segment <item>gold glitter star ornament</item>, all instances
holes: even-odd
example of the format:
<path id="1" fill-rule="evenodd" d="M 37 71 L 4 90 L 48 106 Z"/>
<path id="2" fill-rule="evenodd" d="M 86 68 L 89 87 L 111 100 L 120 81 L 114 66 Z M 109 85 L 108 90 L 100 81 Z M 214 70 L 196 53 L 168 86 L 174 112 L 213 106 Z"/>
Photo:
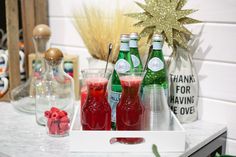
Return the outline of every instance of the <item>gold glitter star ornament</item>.
<path id="1" fill-rule="evenodd" d="M 192 34 L 184 25 L 188 24 L 199 23 L 200 21 L 187 17 L 190 14 L 196 11 L 191 9 L 183 10 L 182 9 L 185 4 L 186 4 L 187 0 L 145 0 L 146 4 L 142 4 L 138 2 L 135 3 L 144 10 L 144 12 L 127 14 L 127 16 L 134 18 L 135 18 L 140 21 L 136 23 L 135 22 L 134 26 L 139 27 L 143 27 L 143 29 L 140 34 L 141 38 L 142 37 L 148 36 L 148 41 L 150 40 L 153 35 L 153 34 L 157 33 L 158 34 L 162 34 L 165 40 L 168 44 L 170 46 L 175 49 L 178 46 L 185 48 L 187 48 L 187 43 L 189 39 L 189 38 Z"/>

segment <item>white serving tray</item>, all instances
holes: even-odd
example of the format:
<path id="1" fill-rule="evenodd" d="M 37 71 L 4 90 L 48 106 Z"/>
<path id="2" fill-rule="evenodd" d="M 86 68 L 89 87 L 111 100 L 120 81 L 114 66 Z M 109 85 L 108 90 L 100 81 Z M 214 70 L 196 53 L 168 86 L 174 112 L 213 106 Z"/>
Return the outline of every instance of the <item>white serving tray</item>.
<path id="1" fill-rule="evenodd" d="M 171 113 L 173 118 L 171 130 L 149 131 L 82 131 L 79 123 L 80 121 L 80 115 L 78 114 L 75 117 L 72 123 L 73 125 L 69 138 L 70 138 L 70 152 L 131 152 L 129 153 L 136 152 L 151 152 L 153 143 L 158 147 L 158 151 L 162 153 L 167 152 L 185 152 L 185 139 L 186 133 L 184 129 L 172 112 Z M 118 143 L 118 142 L 111 144 L 110 140 L 118 137 L 139 137 L 144 138 L 145 142 L 138 144 L 133 144 L 131 145 Z M 76 113 L 79 113 L 80 106 L 76 106 Z"/>

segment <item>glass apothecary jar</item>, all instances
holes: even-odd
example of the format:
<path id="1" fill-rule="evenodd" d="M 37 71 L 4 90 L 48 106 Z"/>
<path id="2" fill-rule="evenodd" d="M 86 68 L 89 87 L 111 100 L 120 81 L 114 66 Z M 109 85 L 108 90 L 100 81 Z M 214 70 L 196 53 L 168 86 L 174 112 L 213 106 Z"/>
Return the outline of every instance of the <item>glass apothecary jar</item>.
<path id="1" fill-rule="evenodd" d="M 45 62 L 47 67 L 47 71 L 45 73 L 43 77 L 37 79 L 35 84 L 36 88 L 36 119 L 38 124 L 42 125 L 46 125 L 47 131 L 49 135 L 54 136 L 65 136 L 69 134 L 69 130 L 70 126 L 74 113 L 74 82 L 71 76 L 65 73 L 63 69 L 63 53 L 59 49 L 55 48 L 49 48 L 45 53 Z"/>

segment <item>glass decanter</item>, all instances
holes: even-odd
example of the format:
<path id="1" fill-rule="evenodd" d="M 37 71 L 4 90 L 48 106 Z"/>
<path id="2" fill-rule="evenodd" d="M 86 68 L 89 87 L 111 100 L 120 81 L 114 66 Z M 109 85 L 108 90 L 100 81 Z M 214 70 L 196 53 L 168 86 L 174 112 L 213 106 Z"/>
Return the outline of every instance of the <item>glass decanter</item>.
<path id="1" fill-rule="evenodd" d="M 82 107 L 81 118 L 82 129 L 85 130 L 111 130 L 111 108 L 108 102 L 107 97 L 107 86 L 109 78 L 111 74 L 111 71 L 107 71 L 105 74 L 105 69 L 88 69 L 83 71 L 83 77 L 85 82 L 87 86 L 87 97 Z"/>
<path id="2" fill-rule="evenodd" d="M 35 48 L 36 57 L 32 69 L 32 76 L 29 76 L 28 80 L 24 83 L 17 87 L 12 90 L 10 95 L 11 99 L 11 102 L 15 108 L 21 111 L 26 113 L 35 114 L 35 79 L 42 76 L 42 75 L 46 68 L 45 65 L 43 58 L 43 54 L 47 49 L 49 46 L 49 41 L 51 34 L 50 28 L 47 25 L 41 24 L 35 27 L 33 31 L 33 40 Z"/>
<path id="3" fill-rule="evenodd" d="M 140 89 L 144 74 L 144 72 L 129 72 L 125 73 L 119 73 L 119 78 L 121 82 L 122 90 L 121 98 L 116 108 L 116 118 L 117 130 L 143 130 L 143 125 L 144 107 L 141 101 L 139 91 L 140 93 Z M 133 144 L 143 142 L 143 138 L 118 138 L 117 141 L 122 143 Z"/>
<path id="4" fill-rule="evenodd" d="M 46 125 L 47 130 L 49 135 L 56 136 L 63 136 L 68 135 L 71 121 L 73 117 L 74 113 L 74 83 L 73 78 L 64 72 L 63 67 L 63 54 L 59 49 L 55 48 L 49 48 L 45 53 L 45 60 L 47 65 L 47 69 L 42 77 L 38 77 L 35 82 L 36 90 L 36 120 L 38 124 L 42 125 Z M 64 112 L 61 115 L 60 112 Z"/>

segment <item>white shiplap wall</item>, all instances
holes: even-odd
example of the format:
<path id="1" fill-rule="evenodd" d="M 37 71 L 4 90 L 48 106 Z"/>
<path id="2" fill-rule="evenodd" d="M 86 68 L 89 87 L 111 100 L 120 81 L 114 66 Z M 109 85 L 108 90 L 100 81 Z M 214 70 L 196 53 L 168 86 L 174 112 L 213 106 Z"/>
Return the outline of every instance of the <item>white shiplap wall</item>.
<path id="1" fill-rule="evenodd" d="M 208 121 L 227 124 L 228 128 L 227 153 L 234 155 L 236 155 L 236 78 L 236 4 L 236 0 L 189 0 L 189 1 L 185 8 L 192 8 L 200 10 L 192 16 L 201 20 L 205 23 L 192 26 L 189 28 L 196 34 L 200 34 L 198 40 L 199 44 L 194 55 L 195 64 L 199 75 L 200 85 L 200 100 L 199 102 L 200 118 Z M 61 48 L 65 52 L 76 54 L 80 55 L 80 68 L 84 68 L 88 67 L 87 57 L 90 56 L 82 40 L 73 25 L 72 19 L 72 9 L 78 9 L 81 3 L 77 0 L 49 0 L 49 15 L 50 25 L 52 29 L 52 46 Z M 168 55 L 170 51 L 165 49 L 165 53 Z M 126 3 L 129 1 L 121 0 L 122 2 Z M 101 4 L 104 1 L 100 0 Z"/>

